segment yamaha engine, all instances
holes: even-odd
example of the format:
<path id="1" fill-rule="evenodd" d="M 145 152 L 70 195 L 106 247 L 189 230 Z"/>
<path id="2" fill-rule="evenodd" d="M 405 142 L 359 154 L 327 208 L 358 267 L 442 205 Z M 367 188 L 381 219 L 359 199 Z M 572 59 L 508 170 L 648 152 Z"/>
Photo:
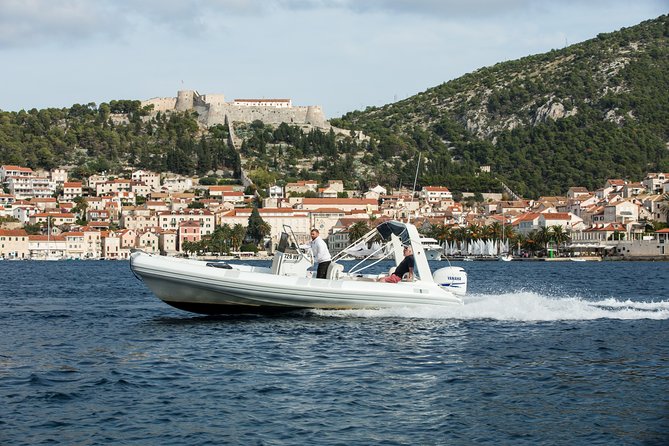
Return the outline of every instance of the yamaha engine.
<path id="1" fill-rule="evenodd" d="M 439 286 L 456 294 L 461 296 L 466 294 L 467 284 L 467 274 L 463 268 L 454 266 L 450 266 L 448 267 L 440 268 L 433 273 L 433 279 Z"/>

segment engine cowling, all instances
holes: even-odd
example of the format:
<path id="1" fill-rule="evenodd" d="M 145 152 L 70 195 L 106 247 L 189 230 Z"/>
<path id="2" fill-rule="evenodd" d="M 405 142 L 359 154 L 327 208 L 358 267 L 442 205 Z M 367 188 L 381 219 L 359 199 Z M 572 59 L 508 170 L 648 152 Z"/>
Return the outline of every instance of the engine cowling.
<path id="1" fill-rule="evenodd" d="M 462 267 L 450 266 L 448 267 L 440 268 L 433 273 L 433 280 L 441 287 L 452 292 L 457 295 L 465 295 L 467 288 L 467 273 Z"/>

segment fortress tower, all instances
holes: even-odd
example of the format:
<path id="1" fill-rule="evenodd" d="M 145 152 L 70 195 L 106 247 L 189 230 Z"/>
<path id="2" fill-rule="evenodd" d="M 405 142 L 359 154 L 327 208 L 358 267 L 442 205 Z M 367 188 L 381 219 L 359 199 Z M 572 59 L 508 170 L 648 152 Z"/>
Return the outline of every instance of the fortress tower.
<path id="1" fill-rule="evenodd" d="M 192 90 L 183 90 L 177 92 L 177 97 L 175 109 L 182 112 L 193 109 L 195 100 L 196 92 Z"/>

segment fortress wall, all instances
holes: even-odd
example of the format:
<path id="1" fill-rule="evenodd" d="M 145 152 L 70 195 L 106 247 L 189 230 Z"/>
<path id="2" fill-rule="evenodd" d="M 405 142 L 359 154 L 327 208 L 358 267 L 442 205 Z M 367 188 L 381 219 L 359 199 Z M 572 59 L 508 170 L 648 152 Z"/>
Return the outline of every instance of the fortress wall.
<path id="1" fill-rule="evenodd" d="M 226 116 L 232 121 L 251 123 L 255 120 L 259 120 L 267 124 L 278 125 L 282 123 L 297 125 L 309 124 L 316 127 L 328 129 L 331 127 L 327 120 L 320 106 L 298 106 L 284 107 L 241 105 L 230 102 L 225 102 L 224 94 L 215 94 L 201 95 L 195 90 L 183 90 L 177 92 L 177 98 L 155 98 L 143 101 L 142 105 L 154 105 L 154 112 L 162 112 L 174 110 L 183 112 L 193 110 L 199 114 L 198 121 L 205 126 L 210 126 L 224 123 Z"/>
<path id="2" fill-rule="evenodd" d="M 169 98 L 154 98 L 140 102 L 142 107 L 149 105 L 154 105 L 154 112 L 162 112 L 174 110 L 176 103 L 176 98 L 173 97 Z"/>
<path id="3" fill-rule="evenodd" d="M 325 120 L 320 107 L 310 111 L 310 107 L 302 106 L 287 108 L 280 108 L 257 106 L 238 106 L 228 103 L 224 105 L 210 107 L 207 119 L 207 125 L 212 125 L 224 122 L 226 114 L 231 122 L 251 122 L 255 120 L 259 120 L 267 124 L 272 124 L 277 125 L 283 123 L 299 125 L 309 123 L 321 127 L 329 127 Z M 309 115 L 313 121 L 308 120 Z"/>
<path id="4" fill-rule="evenodd" d="M 204 102 L 213 106 L 217 106 L 225 104 L 225 98 L 224 94 L 207 94 L 202 96 L 202 98 Z"/>

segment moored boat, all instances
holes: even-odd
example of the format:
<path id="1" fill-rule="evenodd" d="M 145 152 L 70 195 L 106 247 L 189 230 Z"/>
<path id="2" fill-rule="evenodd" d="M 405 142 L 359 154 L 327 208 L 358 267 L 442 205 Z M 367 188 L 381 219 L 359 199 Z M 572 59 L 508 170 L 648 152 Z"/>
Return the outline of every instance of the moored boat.
<path id="1" fill-rule="evenodd" d="M 290 228 L 285 228 L 270 267 L 235 265 L 219 262 L 209 262 L 160 256 L 137 251 L 131 254 L 131 269 L 162 301 L 183 310 L 210 314 L 273 312 L 300 309 L 361 309 L 424 305 L 441 306 L 460 305 L 467 286 L 467 274 L 462 268 L 451 266 L 442 268 L 432 273 L 417 230 L 413 225 L 394 221 L 382 223 L 355 244 L 363 243 L 375 239 L 388 246 L 387 251 L 397 266 L 403 260 L 402 247 L 408 245 L 412 246 L 415 264 L 413 279 L 392 284 L 378 281 L 386 274 L 366 274 L 365 270 L 381 260 L 368 263 L 365 258 L 346 271 L 335 255 L 328 271 L 326 279 L 313 278 L 308 270 L 313 263 L 309 251 L 300 247 Z"/>
<path id="2" fill-rule="evenodd" d="M 428 237 L 421 237 L 420 240 L 422 245 L 425 252 L 426 258 L 429 260 L 441 260 L 442 255 L 444 251 L 443 247 L 439 243 L 436 239 Z"/>

